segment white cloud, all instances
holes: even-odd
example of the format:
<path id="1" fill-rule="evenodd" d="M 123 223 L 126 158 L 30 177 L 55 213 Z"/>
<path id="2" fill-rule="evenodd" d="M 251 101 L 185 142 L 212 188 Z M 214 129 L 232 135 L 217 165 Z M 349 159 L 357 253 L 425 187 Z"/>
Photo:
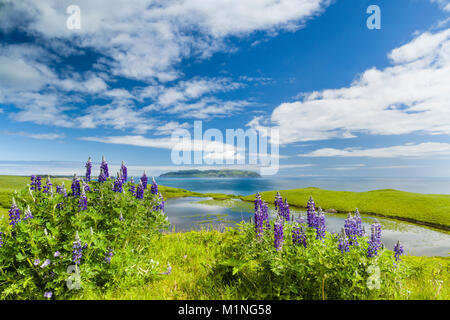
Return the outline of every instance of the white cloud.
<path id="1" fill-rule="evenodd" d="M 298 155 L 302 157 L 358 157 L 381 158 L 409 158 L 414 157 L 418 158 L 423 157 L 442 156 L 446 156 L 450 155 L 450 143 L 426 142 L 425 143 L 413 144 L 412 143 L 403 145 L 378 148 L 367 148 L 369 149 L 351 148 L 340 149 L 332 148 L 324 148 Z"/>
<path id="2" fill-rule="evenodd" d="M 399 48 L 392 50 L 389 56 L 394 65 L 383 70 L 373 68 L 366 71 L 347 88 L 331 89 L 304 94 L 304 98 L 299 101 L 281 104 L 275 108 L 269 120 L 265 120 L 261 117 L 255 117 L 248 125 L 256 129 L 272 125 L 280 129 L 280 142 L 285 144 L 302 141 L 321 140 L 336 138 L 353 138 L 359 133 L 378 135 L 394 135 L 421 132 L 427 134 L 450 134 L 450 92 L 449 88 L 450 78 L 450 28 L 436 33 L 425 33 Z"/>
<path id="3" fill-rule="evenodd" d="M 65 137 L 65 135 L 64 134 L 50 133 L 34 133 L 22 132 L 18 132 L 2 131 L 4 132 L 0 132 L 1 133 L 8 135 L 12 135 L 26 137 L 39 140 L 52 140 L 61 139 Z"/>

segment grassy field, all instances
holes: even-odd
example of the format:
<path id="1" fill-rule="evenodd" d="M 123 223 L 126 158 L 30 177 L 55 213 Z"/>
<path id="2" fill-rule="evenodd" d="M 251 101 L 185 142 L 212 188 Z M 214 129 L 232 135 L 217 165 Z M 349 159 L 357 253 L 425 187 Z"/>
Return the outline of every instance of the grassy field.
<path id="1" fill-rule="evenodd" d="M 287 198 L 288 202 L 291 206 L 301 207 L 305 207 L 311 195 L 314 199 L 316 206 L 321 206 L 323 210 L 330 209 L 334 209 L 340 212 L 351 212 L 358 208 L 361 213 L 378 215 L 405 220 L 421 224 L 428 225 L 446 230 L 450 230 L 450 195 L 420 194 L 388 189 L 363 192 L 332 191 L 315 188 L 306 188 L 302 189 L 282 190 L 279 191 L 283 198 Z M 277 191 L 260 192 L 263 200 L 267 202 L 272 203 Z M 247 201 L 253 201 L 255 196 L 252 195 L 241 198 Z"/>
<path id="2" fill-rule="evenodd" d="M 165 234 L 154 240 L 150 252 L 143 253 L 143 259 L 152 259 L 164 266 L 169 262 L 172 267 L 172 274 L 164 275 L 154 281 L 138 286 L 103 291 L 85 290 L 74 298 L 78 299 L 162 299 L 166 300 L 177 299 L 217 299 L 221 300 L 234 299 L 245 299 L 245 297 L 239 296 L 237 288 L 216 282 L 210 273 L 215 263 L 215 254 L 219 244 L 227 240 L 228 234 L 212 230 L 204 231 Z M 427 257 L 417 257 L 407 256 L 402 258 L 414 271 L 413 276 L 407 279 L 401 291 L 393 299 L 417 299 L 422 300 L 449 299 L 450 295 L 448 284 L 449 280 L 449 274 L 450 258 L 438 257 L 433 258 Z"/>

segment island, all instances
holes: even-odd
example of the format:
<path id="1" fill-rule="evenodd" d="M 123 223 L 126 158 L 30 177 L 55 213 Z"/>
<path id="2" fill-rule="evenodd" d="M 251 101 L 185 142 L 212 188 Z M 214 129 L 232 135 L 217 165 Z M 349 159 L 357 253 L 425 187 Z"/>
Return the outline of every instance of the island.
<path id="1" fill-rule="evenodd" d="M 261 177 L 259 173 L 253 171 L 245 170 L 239 170 L 225 169 L 223 170 L 183 170 L 172 172 L 168 172 L 160 175 L 160 177 L 168 178 L 166 177 L 175 178 L 257 178 Z"/>

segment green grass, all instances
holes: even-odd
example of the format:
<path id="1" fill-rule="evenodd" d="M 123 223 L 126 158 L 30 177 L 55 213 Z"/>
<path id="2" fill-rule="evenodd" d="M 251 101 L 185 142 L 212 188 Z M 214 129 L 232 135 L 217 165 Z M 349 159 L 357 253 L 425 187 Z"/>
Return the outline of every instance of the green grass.
<path id="1" fill-rule="evenodd" d="M 112 289 L 104 291 L 96 290 L 84 290 L 74 299 L 161 299 L 165 300 L 180 299 L 215 299 L 224 300 L 233 299 L 237 300 L 242 299 L 237 288 L 217 281 L 210 273 L 216 261 L 215 257 L 220 243 L 227 241 L 228 233 L 224 232 L 202 230 L 183 233 L 169 233 L 154 239 L 150 250 L 142 254 L 142 259 L 152 259 L 160 262 L 162 272 L 169 261 L 173 272 L 169 275 L 162 275 L 160 278 L 140 286 Z M 448 300 L 450 296 L 449 287 L 449 275 L 450 257 L 417 257 L 407 256 L 402 258 L 404 263 L 414 270 L 413 275 L 405 281 L 401 291 L 396 294 L 395 299 L 439 299 Z"/>
<path id="2" fill-rule="evenodd" d="M 316 206 L 320 206 L 324 209 L 334 209 L 340 212 L 351 212 L 358 208 L 361 213 L 372 214 L 401 219 L 417 223 L 424 224 L 447 230 L 450 230 L 450 195 L 424 194 L 407 192 L 389 189 L 364 192 L 332 191 L 315 188 L 305 188 L 303 189 L 281 190 L 279 191 L 283 198 L 287 198 L 290 205 L 298 207 L 305 207 L 311 195 L 314 199 Z M 260 193 L 263 200 L 269 203 L 272 203 L 277 191 L 268 191 Z M 254 200 L 255 195 L 242 197 L 243 200 L 250 201 Z"/>

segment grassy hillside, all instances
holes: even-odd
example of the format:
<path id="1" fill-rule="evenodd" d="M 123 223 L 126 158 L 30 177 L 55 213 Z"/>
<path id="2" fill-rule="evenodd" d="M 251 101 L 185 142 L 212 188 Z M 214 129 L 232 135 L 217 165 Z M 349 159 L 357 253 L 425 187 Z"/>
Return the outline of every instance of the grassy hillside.
<path id="1" fill-rule="evenodd" d="M 318 189 L 320 188 L 305 188 L 303 189 L 280 190 L 280 194 L 287 199 L 289 204 L 298 207 L 306 207 L 309 197 L 313 196 L 316 206 L 320 206 L 324 209 L 334 209 L 340 212 L 347 212 L 354 211 L 357 207 L 360 212 L 366 213 L 377 214 L 389 217 L 394 217 L 446 229 L 450 229 L 450 195 L 419 194 L 388 189 L 363 192 L 333 191 Z M 269 191 L 260 193 L 263 200 L 272 203 L 277 191 Z M 251 195 L 242 198 L 247 201 L 253 201 L 255 196 Z"/>

